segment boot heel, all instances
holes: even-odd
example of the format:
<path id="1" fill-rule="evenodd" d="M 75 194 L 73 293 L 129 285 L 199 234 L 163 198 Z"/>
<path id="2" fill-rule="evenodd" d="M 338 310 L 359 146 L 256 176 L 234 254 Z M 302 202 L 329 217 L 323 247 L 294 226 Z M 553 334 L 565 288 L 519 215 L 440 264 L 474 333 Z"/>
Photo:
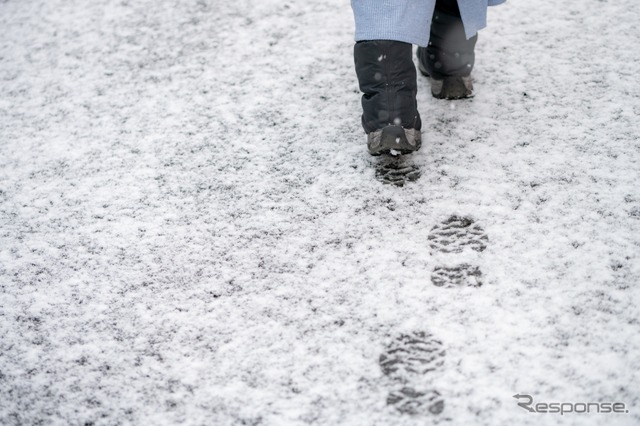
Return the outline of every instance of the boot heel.
<path id="1" fill-rule="evenodd" d="M 371 155 L 378 155 L 390 153 L 394 151 L 399 154 L 406 154 L 411 153 L 417 150 L 421 147 L 421 131 L 414 129 L 405 129 L 400 126 L 391 125 L 387 126 L 380 130 L 375 131 L 368 134 L 368 150 Z"/>

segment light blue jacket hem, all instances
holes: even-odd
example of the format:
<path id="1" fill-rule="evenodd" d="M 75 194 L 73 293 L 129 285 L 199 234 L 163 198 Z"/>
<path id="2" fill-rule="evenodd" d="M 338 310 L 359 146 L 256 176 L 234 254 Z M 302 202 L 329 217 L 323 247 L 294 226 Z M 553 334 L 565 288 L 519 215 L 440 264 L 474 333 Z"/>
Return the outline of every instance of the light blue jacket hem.
<path id="1" fill-rule="evenodd" d="M 429 43 L 430 27 L 436 0 L 351 0 L 351 5 L 354 13 L 356 32 L 355 30 L 355 41 L 382 39 L 380 40 L 395 40 L 425 46 Z M 487 7 L 505 3 L 506 0 L 458 0 L 458 3 L 466 37 L 471 38 L 487 25 Z"/>
<path id="2" fill-rule="evenodd" d="M 356 42 L 360 41 L 371 40 L 390 40 L 404 42 L 420 46 L 427 46 L 429 39 L 428 37 L 424 38 L 425 37 L 419 38 L 414 35 L 406 33 L 394 32 L 379 32 L 371 31 L 367 32 L 363 31 L 361 32 L 356 32 L 355 37 Z"/>

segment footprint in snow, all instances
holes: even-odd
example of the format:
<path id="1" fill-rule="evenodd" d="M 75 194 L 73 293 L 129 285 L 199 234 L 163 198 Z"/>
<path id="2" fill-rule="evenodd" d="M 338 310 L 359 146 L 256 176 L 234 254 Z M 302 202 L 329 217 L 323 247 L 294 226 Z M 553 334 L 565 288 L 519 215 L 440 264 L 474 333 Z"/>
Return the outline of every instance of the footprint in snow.
<path id="1" fill-rule="evenodd" d="M 432 228 L 428 236 L 430 248 L 434 251 L 447 254 L 452 253 L 460 253 L 466 248 L 482 253 L 486 248 L 489 240 L 483 228 L 471 218 L 453 215 L 446 220 Z M 446 288 L 466 286 L 477 287 L 482 286 L 482 273 L 479 267 L 466 263 L 462 263 L 455 266 L 435 266 L 431 278 L 433 285 Z"/>
<path id="2" fill-rule="evenodd" d="M 444 400 L 438 391 L 432 388 L 430 378 L 441 370 L 444 364 L 445 351 L 441 342 L 428 333 L 419 331 L 407 334 L 400 334 L 391 340 L 379 358 L 379 363 L 383 373 L 393 382 L 387 398 L 387 404 L 403 414 L 416 415 L 438 415 L 444 410 Z"/>
<path id="3" fill-rule="evenodd" d="M 376 159 L 376 178 L 386 184 L 390 184 L 402 187 L 407 182 L 412 182 L 417 180 L 420 178 L 421 174 L 419 167 L 414 163 L 410 156 L 402 155 L 397 156 L 389 155 L 384 155 Z"/>
<path id="4" fill-rule="evenodd" d="M 462 264 L 451 267 L 439 266 L 434 268 L 431 279 L 433 284 L 439 287 L 443 287 L 448 288 L 465 286 L 478 287 L 482 286 L 482 273 L 479 267 L 466 264 Z"/>

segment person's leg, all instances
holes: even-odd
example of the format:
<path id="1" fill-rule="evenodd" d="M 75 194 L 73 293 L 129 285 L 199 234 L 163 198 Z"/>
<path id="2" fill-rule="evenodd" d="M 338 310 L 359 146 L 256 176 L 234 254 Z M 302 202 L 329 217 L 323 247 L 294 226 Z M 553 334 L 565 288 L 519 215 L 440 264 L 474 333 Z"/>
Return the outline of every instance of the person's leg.
<path id="1" fill-rule="evenodd" d="M 473 88 L 470 74 L 473 68 L 475 57 L 474 51 L 477 40 L 477 34 L 467 40 L 457 1 L 455 0 L 437 0 L 431 25 L 429 45 L 425 48 L 421 46 L 418 50 L 419 69 L 422 73 L 430 78 L 432 95 L 437 98 L 456 99 L 469 97 L 473 95 Z"/>
<path id="2" fill-rule="evenodd" d="M 368 149 L 373 156 L 394 151 L 406 153 L 419 149 L 421 144 L 421 122 L 417 107 L 416 97 L 417 91 L 416 72 L 412 57 L 412 45 L 404 42 L 385 40 L 358 41 L 354 47 L 355 67 L 362 95 L 362 125 L 368 136 Z"/>
<path id="3" fill-rule="evenodd" d="M 395 151 L 405 153 L 417 150 L 421 144 L 421 123 L 416 100 L 417 86 L 415 66 L 412 59 L 412 44 L 426 45 L 429 38 L 429 26 L 436 0 L 351 0 L 356 26 L 354 54 L 356 72 L 362 93 L 362 124 L 367 136 L 369 152 L 374 155 Z"/>

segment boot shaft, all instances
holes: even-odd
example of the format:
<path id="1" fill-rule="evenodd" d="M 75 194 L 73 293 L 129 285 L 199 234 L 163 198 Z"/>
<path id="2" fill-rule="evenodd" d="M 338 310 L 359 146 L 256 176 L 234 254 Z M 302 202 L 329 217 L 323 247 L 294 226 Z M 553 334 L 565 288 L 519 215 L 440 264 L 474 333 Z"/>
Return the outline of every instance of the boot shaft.
<path id="1" fill-rule="evenodd" d="M 362 118 L 362 125 L 367 134 L 391 125 L 401 126 L 406 129 L 421 129 L 421 123 L 417 108 L 416 96 L 417 92 L 416 70 L 412 58 L 412 44 L 402 42 L 385 40 L 359 41 L 354 47 L 354 55 L 355 67 L 360 89 L 363 93 L 362 100 L 363 113 Z"/>

